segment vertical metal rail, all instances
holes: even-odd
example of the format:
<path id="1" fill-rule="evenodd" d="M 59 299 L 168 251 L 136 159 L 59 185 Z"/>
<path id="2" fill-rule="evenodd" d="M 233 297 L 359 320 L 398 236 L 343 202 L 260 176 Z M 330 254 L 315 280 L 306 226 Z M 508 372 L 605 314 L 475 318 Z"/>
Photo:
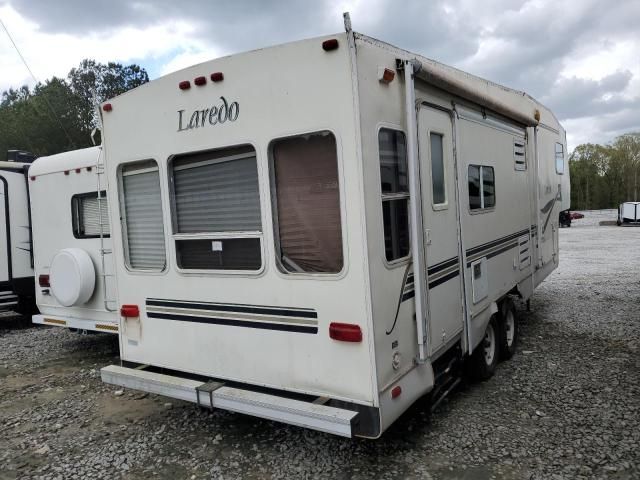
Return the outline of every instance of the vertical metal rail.
<path id="1" fill-rule="evenodd" d="M 106 311 L 113 312 L 117 310 L 109 306 L 109 302 L 115 302 L 108 299 L 107 279 L 110 275 L 106 273 L 106 266 L 105 255 L 113 253 L 111 249 L 105 249 L 104 240 L 104 225 L 102 207 L 102 196 L 101 177 L 104 173 L 104 161 L 101 165 L 100 159 L 102 151 L 102 147 L 99 147 L 99 153 L 96 162 L 97 201 L 98 205 L 99 226 L 100 244 L 101 272 L 102 281 L 103 299 L 104 307 Z"/>
<path id="2" fill-rule="evenodd" d="M 472 350 L 471 325 L 469 310 L 467 290 L 467 260 L 465 246 L 465 237 L 462 219 L 462 199 L 460 193 L 464 185 L 460 183 L 466 179 L 462 167 L 462 162 L 458 162 L 458 146 L 457 144 L 459 136 L 458 113 L 456 109 L 456 104 L 452 103 L 451 119 L 452 123 L 453 154 L 455 183 L 456 215 L 458 240 L 458 247 L 460 259 L 460 271 L 462 302 L 464 325 L 465 353 L 471 354 Z"/>
<path id="3" fill-rule="evenodd" d="M 405 81 L 405 97 L 407 140 L 407 152 L 409 176 L 409 186 L 410 198 L 409 205 L 412 261 L 414 277 L 416 321 L 418 350 L 418 361 L 422 364 L 428 357 L 428 281 L 425 261 L 424 242 L 424 232 L 422 210 L 421 190 L 417 146 L 418 145 L 415 94 L 414 73 L 420 70 L 421 66 L 417 60 L 404 60 L 402 64 Z"/>

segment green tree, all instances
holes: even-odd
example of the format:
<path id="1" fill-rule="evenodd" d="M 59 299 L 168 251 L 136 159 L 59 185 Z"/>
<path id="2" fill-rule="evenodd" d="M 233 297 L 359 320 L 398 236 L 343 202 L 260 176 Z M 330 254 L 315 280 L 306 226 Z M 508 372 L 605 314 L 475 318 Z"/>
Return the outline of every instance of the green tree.
<path id="1" fill-rule="evenodd" d="M 31 88 L 25 86 L 3 92 L 0 98 L 0 160 L 4 157 L 5 152 L 10 149 L 26 149 L 39 156 L 53 154 L 84 147 L 91 146 L 90 132 L 98 123 L 96 108 L 98 103 L 123 93 L 148 81 L 147 71 L 136 65 L 125 66 L 115 63 L 101 64 L 91 60 L 84 60 L 78 67 L 71 70 L 66 80 L 54 77 Z"/>

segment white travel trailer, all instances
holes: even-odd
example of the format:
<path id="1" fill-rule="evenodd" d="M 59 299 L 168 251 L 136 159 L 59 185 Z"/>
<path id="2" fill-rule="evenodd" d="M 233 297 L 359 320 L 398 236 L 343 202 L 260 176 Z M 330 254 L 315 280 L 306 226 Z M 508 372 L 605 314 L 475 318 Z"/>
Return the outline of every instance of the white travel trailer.
<path id="1" fill-rule="evenodd" d="M 31 244 L 31 225 L 29 211 L 29 196 L 27 174 L 31 161 L 36 157 L 25 152 L 13 150 L 8 152 L 7 161 L 0 162 L 0 312 L 12 315 L 15 310 L 21 313 L 30 313 L 33 307 L 34 293 L 33 260 Z"/>
<path id="2" fill-rule="evenodd" d="M 618 226 L 625 225 L 640 225 L 640 202 L 626 202 L 619 205 L 617 222 Z"/>
<path id="3" fill-rule="evenodd" d="M 32 209 L 36 286 L 36 301 L 41 314 L 32 316 L 32 323 L 64 327 L 80 331 L 91 331 L 118 333 L 118 318 L 108 213 L 101 147 L 93 147 L 40 158 L 34 162 L 29 172 Z"/>
<path id="4" fill-rule="evenodd" d="M 552 113 L 529 96 L 348 30 L 342 33 L 217 59 L 162 77 L 102 105 L 103 134 L 116 274 L 120 302 L 120 347 L 123 364 L 102 368 L 104 382 L 347 436 L 378 437 L 415 401 L 428 393 L 439 399 L 455 386 L 462 359 L 483 379 L 492 375 L 498 358 L 513 355 L 518 331 L 510 293 L 529 299 L 535 287 L 558 265 L 558 213 L 566 199 L 565 132 Z"/>

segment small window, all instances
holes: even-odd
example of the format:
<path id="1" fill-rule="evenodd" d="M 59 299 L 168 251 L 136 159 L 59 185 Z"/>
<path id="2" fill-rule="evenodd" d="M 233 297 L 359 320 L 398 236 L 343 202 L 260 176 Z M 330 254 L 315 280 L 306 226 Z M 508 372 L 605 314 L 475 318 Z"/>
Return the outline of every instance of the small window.
<path id="1" fill-rule="evenodd" d="M 92 192 L 74 195 L 71 200 L 72 212 L 73 236 L 80 239 L 87 238 L 99 238 L 102 230 L 103 237 L 109 237 L 110 230 L 109 225 L 108 209 L 106 195 L 106 191 L 100 192 L 100 200 L 98 200 L 98 192 Z"/>
<path id="2" fill-rule="evenodd" d="M 468 171 L 469 206 L 471 210 L 476 210 L 487 209 L 495 207 L 496 198 L 495 191 L 495 183 L 494 168 L 487 166 L 469 165 Z"/>
<path id="3" fill-rule="evenodd" d="M 410 248 L 408 206 L 409 198 L 408 173 L 405 136 L 403 132 L 384 128 L 379 130 L 379 154 L 381 178 L 382 205 L 385 252 L 386 259 L 390 262 L 408 256 Z"/>
<path id="4" fill-rule="evenodd" d="M 525 146 L 525 142 L 523 138 L 515 138 L 514 141 L 514 150 L 513 148 L 514 156 L 514 166 L 515 170 L 520 171 L 525 171 L 527 167 L 526 165 Z"/>
<path id="5" fill-rule="evenodd" d="M 271 143 L 272 167 L 272 182 L 279 266 L 284 272 L 337 273 L 343 269 L 343 254 L 340 197 L 336 140 L 333 134 L 325 131 L 306 135 L 276 140 Z"/>
<path id="6" fill-rule="evenodd" d="M 173 228 L 178 268 L 184 269 L 207 270 L 259 270 L 262 264 L 261 251 L 262 226 L 258 175 L 255 149 L 249 145 L 177 156 L 171 161 L 170 176 L 172 182 Z"/>
<path id="7" fill-rule="evenodd" d="M 432 191 L 432 198 L 434 206 L 437 205 L 441 205 L 446 203 L 446 192 L 445 177 L 444 162 L 443 139 L 443 134 L 430 133 L 431 161 Z"/>
<path id="8" fill-rule="evenodd" d="M 559 143 L 555 143 L 555 160 L 556 170 L 557 174 L 564 174 L 564 149 L 563 144 Z"/>
<path id="9" fill-rule="evenodd" d="M 121 171 L 121 183 L 122 187 L 121 206 L 126 259 L 130 268 L 151 271 L 162 271 L 166 264 L 163 218 L 158 167 L 155 161 L 146 161 L 124 165 Z"/>

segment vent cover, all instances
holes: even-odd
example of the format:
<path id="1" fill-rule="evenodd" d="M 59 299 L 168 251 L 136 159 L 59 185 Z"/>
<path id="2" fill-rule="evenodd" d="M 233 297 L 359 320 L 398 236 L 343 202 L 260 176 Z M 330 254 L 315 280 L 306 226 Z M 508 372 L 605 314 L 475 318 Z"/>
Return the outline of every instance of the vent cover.
<path id="1" fill-rule="evenodd" d="M 525 140 L 521 138 L 514 138 L 514 146 L 513 150 L 514 154 L 515 170 L 522 171 L 526 170 L 525 144 Z"/>

